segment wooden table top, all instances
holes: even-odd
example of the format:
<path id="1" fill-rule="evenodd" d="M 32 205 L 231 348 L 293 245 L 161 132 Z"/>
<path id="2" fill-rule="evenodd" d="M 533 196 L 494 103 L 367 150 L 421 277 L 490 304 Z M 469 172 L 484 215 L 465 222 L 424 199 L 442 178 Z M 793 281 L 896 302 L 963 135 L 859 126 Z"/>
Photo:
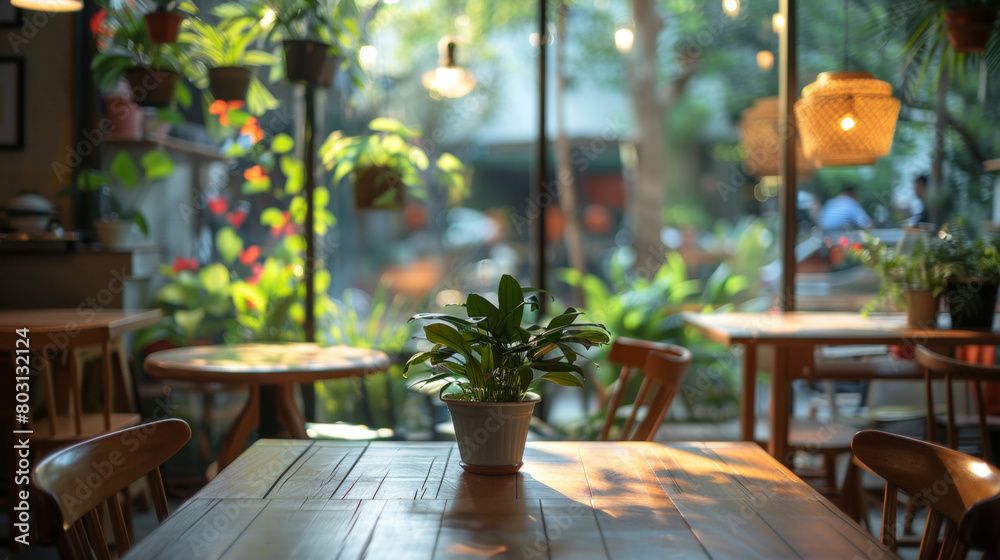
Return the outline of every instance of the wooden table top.
<path id="1" fill-rule="evenodd" d="M 362 558 L 399 560 L 411 558 L 514 558 L 518 559 L 691 558 L 891 558 L 895 556 L 756 445 L 742 442 L 662 444 L 641 442 L 529 442 L 520 474 L 492 477 L 463 473 L 455 443 L 419 443 L 259 440 L 137 546 L 125 558 L 265 559 L 270 558 Z"/>
<path id="2" fill-rule="evenodd" d="M 696 328 L 704 337 L 723 344 L 757 342 L 769 343 L 794 342 L 837 344 L 897 344 L 903 341 L 925 344 L 931 340 L 952 342 L 958 344 L 1000 344 L 1000 332 L 956 330 L 947 328 L 947 316 L 941 316 L 938 329 L 924 329 L 907 326 L 904 314 L 884 314 L 865 316 L 858 313 L 829 312 L 719 313 L 698 313 L 686 312 L 682 314 L 684 322 Z"/>
<path id="3" fill-rule="evenodd" d="M 27 327 L 34 333 L 51 333 L 72 330 L 108 329 L 111 338 L 155 324 L 162 318 L 162 311 L 158 309 L 116 310 L 100 310 L 84 309 L 42 309 L 0 310 L 0 333 L 8 333 Z"/>
<path id="4" fill-rule="evenodd" d="M 385 370 L 391 364 L 388 356 L 382 351 L 345 346 L 324 347 L 311 343 L 250 343 L 242 344 L 186 347 L 155 352 L 145 359 L 145 369 L 152 377 L 163 380 L 175 380 L 265 385 L 303 383 L 335 378 L 358 377 Z"/>

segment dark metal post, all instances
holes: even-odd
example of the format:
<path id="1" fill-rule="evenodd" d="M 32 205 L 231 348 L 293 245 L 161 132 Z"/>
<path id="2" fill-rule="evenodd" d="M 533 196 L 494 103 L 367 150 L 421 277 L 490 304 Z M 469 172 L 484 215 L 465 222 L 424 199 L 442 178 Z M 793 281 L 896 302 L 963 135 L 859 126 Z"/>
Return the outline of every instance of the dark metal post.
<path id="1" fill-rule="evenodd" d="M 785 18 L 785 25 L 780 37 L 779 119 L 779 128 L 783 142 L 781 146 L 780 169 L 781 182 L 780 213 L 782 220 L 782 229 L 781 233 L 782 245 L 781 256 L 783 268 L 781 300 L 785 311 L 794 311 L 796 307 L 795 294 L 795 279 L 797 267 L 795 252 L 797 227 L 796 214 L 797 201 L 796 148 L 798 144 L 794 108 L 797 97 L 796 0 L 780 0 L 780 11 Z"/>
<path id="2" fill-rule="evenodd" d="M 305 248 L 305 263 L 303 274 L 305 285 L 305 314 L 304 329 L 306 342 L 315 342 L 315 294 L 314 269 L 316 265 L 315 229 L 314 225 L 315 215 L 314 199 L 315 183 L 315 153 L 314 138 L 315 96 L 314 85 L 306 83 L 305 88 L 304 158 L 305 175 L 304 194 L 307 204 L 304 224 Z"/>
<path id="3" fill-rule="evenodd" d="M 547 87 L 546 81 L 547 67 L 546 61 L 548 36 L 547 27 L 546 0 L 538 0 L 539 67 L 538 65 L 539 94 L 538 109 L 538 130 L 535 179 L 532 186 L 532 200 L 537 208 L 538 213 L 534 223 L 533 233 L 535 265 L 533 285 L 540 289 L 547 289 L 547 268 L 545 232 L 546 224 L 546 210 L 548 199 L 546 188 L 548 181 L 548 151 L 546 127 L 546 109 Z M 546 310 L 546 300 L 541 298 L 540 312 L 544 314 Z M 530 213 L 532 204 L 526 210 Z"/>

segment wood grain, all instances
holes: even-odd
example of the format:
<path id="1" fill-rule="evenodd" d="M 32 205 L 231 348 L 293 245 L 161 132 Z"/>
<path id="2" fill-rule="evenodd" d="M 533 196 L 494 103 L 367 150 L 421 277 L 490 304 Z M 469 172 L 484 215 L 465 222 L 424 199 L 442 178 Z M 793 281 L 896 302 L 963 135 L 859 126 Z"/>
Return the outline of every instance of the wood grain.
<path id="1" fill-rule="evenodd" d="M 894 558 L 893 554 L 753 443 L 690 443 L 667 446 L 644 442 L 549 442 L 528 444 L 521 473 L 487 478 L 462 472 L 454 443 L 372 443 L 260 440 L 126 557 L 131 558 L 363 558 L 392 560 L 438 558 L 594 559 L 673 558 Z M 202 537 L 213 530 L 218 533 L 212 540 Z"/>

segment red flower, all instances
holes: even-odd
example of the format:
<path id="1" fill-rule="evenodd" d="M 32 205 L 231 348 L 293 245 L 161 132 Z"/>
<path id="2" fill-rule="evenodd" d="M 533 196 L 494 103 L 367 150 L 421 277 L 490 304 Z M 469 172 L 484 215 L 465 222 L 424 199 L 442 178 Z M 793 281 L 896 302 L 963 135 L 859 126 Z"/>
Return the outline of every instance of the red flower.
<path id="1" fill-rule="evenodd" d="M 255 165 L 244 171 L 244 176 L 247 181 L 254 182 L 264 179 L 265 175 L 260 165 Z"/>
<path id="2" fill-rule="evenodd" d="M 863 249 L 863 248 L 862 244 L 858 242 L 853 242 L 855 243 L 851 244 L 850 249 L 853 251 L 859 251 Z"/>
<path id="3" fill-rule="evenodd" d="M 839 245 L 840 243 L 841 247 L 847 248 L 849 244 L 849 239 L 845 236 L 841 236 L 839 240 Z"/>
<path id="4" fill-rule="evenodd" d="M 211 213 L 217 216 L 222 214 L 228 209 L 228 204 L 225 198 L 221 196 L 213 196 L 208 199 L 208 206 Z"/>
<path id="5" fill-rule="evenodd" d="M 247 212 L 241 209 L 234 212 L 230 212 L 226 213 L 226 218 L 233 227 L 239 228 L 247 216 Z"/>
<path id="6" fill-rule="evenodd" d="M 199 266 L 196 258 L 191 258 L 177 257 L 173 265 L 173 269 L 174 273 L 178 273 L 183 270 L 197 271 Z"/>
<path id="7" fill-rule="evenodd" d="M 259 258 L 261 252 L 259 246 L 255 245 L 251 245 L 242 252 L 239 258 L 240 262 L 246 265 L 253 263 Z"/>
<path id="8" fill-rule="evenodd" d="M 99 33 L 106 18 L 107 14 L 106 9 L 101 9 L 92 16 L 90 20 L 89 25 L 92 35 L 96 37 Z"/>
<path id="9" fill-rule="evenodd" d="M 262 275 L 263 267 L 260 263 L 254 263 L 251 267 L 251 276 L 245 281 L 249 284 L 255 285 L 259 283 Z M 248 305 L 252 306 L 248 300 Z"/>

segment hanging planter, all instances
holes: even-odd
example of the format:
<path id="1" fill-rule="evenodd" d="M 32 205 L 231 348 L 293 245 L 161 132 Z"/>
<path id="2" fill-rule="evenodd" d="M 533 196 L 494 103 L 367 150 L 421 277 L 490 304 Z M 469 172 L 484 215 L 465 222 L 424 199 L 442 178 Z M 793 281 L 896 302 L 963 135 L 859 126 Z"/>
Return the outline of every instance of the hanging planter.
<path id="1" fill-rule="evenodd" d="M 983 53 L 993 31 L 997 15 L 997 7 L 983 7 L 949 10 L 944 15 L 948 36 L 953 48 L 956 53 Z"/>
<path id="2" fill-rule="evenodd" d="M 359 211 L 374 210 L 397 210 L 403 207 L 406 186 L 403 182 L 399 173 L 390 167 L 368 167 L 358 169 L 355 173 L 354 187 L 355 199 L 355 209 Z"/>
<path id="3" fill-rule="evenodd" d="M 901 101 L 892 97 L 892 88 L 889 83 L 879 80 L 867 72 L 825 72 L 818 75 L 817 81 L 804 88 L 802 97 L 794 106 L 804 154 L 821 166 L 846 166 L 871 165 L 890 151 Z"/>
<path id="4" fill-rule="evenodd" d="M 159 44 L 176 42 L 181 24 L 185 17 L 180 13 L 162 10 L 147 13 L 144 17 L 149 38 L 151 42 Z"/>
<path id="5" fill-rule="evenodd" d="M 209 88 L 212 95 L 216 100 L 231 101 L 244 101 L 251 82 L 252 73 L 245 67 L 232 66 L 234 67 L 217 67 L 208 69 Z"/>
<path id="6" fill-rule="evenodd" d="M 286 78 L 293 82 L 303 82 L 325 87 L 331 86 L 337 65 L 336 57 L 329 56 L 328 52 L 331 46 L 327 44 L 313 41 L 291 40 L 283 41 L 285 58 Z"/>
<path id="7" fill-rule="evenodd" d="M 159 107 L 169 107 L 173 100 L 178 75 L 175 71 L 149 67 L 131 67 L 124 71 L 125 77 L 129 83 L 131 96 L 134 102 L 140 106 Z"/>

